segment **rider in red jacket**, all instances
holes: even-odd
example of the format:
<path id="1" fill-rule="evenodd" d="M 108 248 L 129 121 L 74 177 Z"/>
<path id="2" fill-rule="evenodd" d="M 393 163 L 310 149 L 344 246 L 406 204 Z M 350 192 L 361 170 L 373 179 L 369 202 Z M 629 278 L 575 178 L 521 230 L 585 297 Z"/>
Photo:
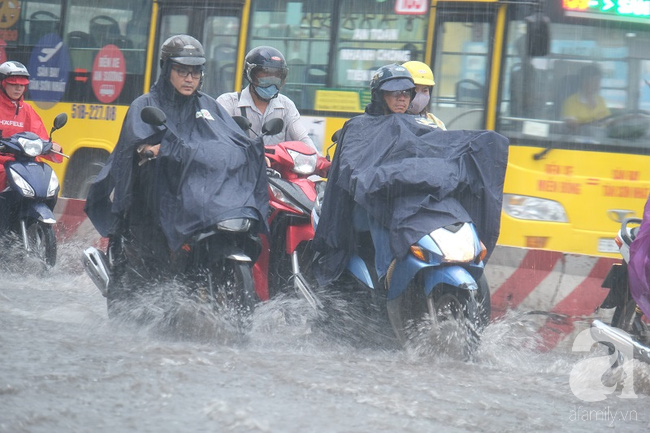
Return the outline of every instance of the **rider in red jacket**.
<path id="1" fill-rule="evenodd" d="M 27 131 L 33 132 L 43 139 L 48 140 L 48 133 L 40 117 L 29 104 L 24 101 L 24 95 L 29 83 L 29 73 L 27 69 L 22 63 L 15 61 L 8 61 L 0 64 L 0 130 L 3 137 L 8 137 L 16 133 Z M 0 192 L 6 188 L 6 175 L 3 164 L 8 160 L 13 160 L 13 156 L 0 154 Z M 58 163 L 62 162 L 62 157 L 55 153 L 50 153 L 42 158 Z M 61 153 L 61 147 L 55 143 L 52 149 Z"/>

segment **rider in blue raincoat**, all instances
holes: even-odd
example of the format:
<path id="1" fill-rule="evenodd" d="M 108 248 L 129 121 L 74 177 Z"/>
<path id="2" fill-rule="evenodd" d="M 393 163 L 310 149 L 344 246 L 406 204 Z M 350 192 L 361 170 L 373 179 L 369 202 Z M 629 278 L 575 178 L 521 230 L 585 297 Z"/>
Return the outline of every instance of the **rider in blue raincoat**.
<path id="1" fill-rule="evenodd" d="M 378 278 L 383 278 L 391 260 L 405 257 L 411 245 L 433 230 L 457 222 L 473 222 L 490 255 L 499 236 L 502 194 L 508 151 L 508 140 L 494 131 L 446 131 L 434 127 L 425 119 L 406 114 L 390 98 L 405 98 L 415 86 L 407 69 L 397 65 L 388 65 L 378 69 L 371 82 L 372 99 L 364 114 L 348 120 L 342 130 L 329 175 L 313 246 L 316 251 L 315 275 L 321 285 L 334 281 L 341 275 L 356 247 L 359 215 L 366 214 L 376 253 L 375 264 Z"/>

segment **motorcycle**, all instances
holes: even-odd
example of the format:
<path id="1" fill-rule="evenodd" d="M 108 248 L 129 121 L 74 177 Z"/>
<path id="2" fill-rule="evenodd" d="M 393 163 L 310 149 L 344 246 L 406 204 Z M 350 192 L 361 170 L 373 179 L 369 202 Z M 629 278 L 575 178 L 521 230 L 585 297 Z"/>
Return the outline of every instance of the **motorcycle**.
<path id="1" fill-rule="evenodd" d="M 260 243 L 256 228 L 257 221 L 250 218 L 235 218 L 222 221 L 211 227 L 197 232 L 176 252 L 170 252 L 171 258 L 168 263 L 153 266 L 140 249 L 128 236 L 121 236 L 117 242 L 110 243 L 106 253 L 94 247 L 86 248 L 82 258 L 85 270 L 106 299 L 109 318 L 119 317 L 140 289 L 151 282 L 161 280 L 173 282 L 180 278 L 184 292 L 183 297 L 195 300 L 200 305 L 208 305 L 217 316 L 226 317 L 235 315 L 235 321 L 239 323 L 253 312 L 260 297 L 256 292 L 251 268 L 260 253 Z M 165 126 L 165 114 L 156 107 L 147 107 L 142 110 L 141 117 L 144 122 L 156 126 Z"/>
<path id="2" fill-rule="evenodd" d="M 591 335 L 599 341 L 604 341 L 612 349 L 616 349 L 624 353 L 633 354 L 634 358 L 650 363 L 650 331 L 647 324 L 644 320 L 644 314 L 637 304 L 631 292 L 628 277 L 628 264 L 630 260 L 630 247 L 637 235 L 642 221 L 640 218 L 627 218 L 622 221 L 621 226 L 615 238 L 622 259 L 621 263 L 614 263 L 603 281 L 602 287 L 610 289 L 608 295 L 604 300 L 600 307 L 604 309 L 615 309 L 609 325 L 597 319 L 592 322 L 591 329 Z"/>
<path id="3" fill-rule="evenodd" d="M 7 175 L 7 185 L 0 193 L 0 205 L 4 210 L 2 220 L 4 230 L 17 235 L 21 240 L 27 255 L 41 261 L 46 268 L 55 266 L 57 255 L 57 245 L 53 226 L 56 222 L 53 210 L 56 204 L 59 190 L 59 182 L 55 173 L 49 165 L 42 161 L 37 157 L 53 153 L 66 157 L 68 156 L 53 150 L 52 133 L 67 124 L 67 115 L 61 112 L 54 120 L 48 142 L 31 132 L 21 132 L 5 138 L 0 137 L 0 153 L 4 154 L 4 168 Z"/>
<path id="4" fill-rule="evenodd" d="M 318 189 L 324 185 L 324 179 L 331 164 L 326 158 L 319 155 L 313 148 L 299 141 L 288 141 L 273 145 L 265 146 L 265 153 L 271 165 L 267 170 L 271 211 L 268 220 L 270 230 L 268 243 L 271 247 L 265 247 L 256 265 L 261 275 L 262 286 L 266 280 L 270 298 L 292 286 L 313 308 L 318 309 L 321 305 L 302 271 L 310 266 L 312 256 L 309 245 L 314 236 L 314 229 L 311 223 L 311 212 L 314 206 Z M 235 121 L 246 131 L 250 130 L 250 121 L 243 116 L 234 116 Z M 263 126 L 263 134 L 268 134 L 269 124 Z"/>
<path id="5" fill-rule="evenodd" d="M 435 326 L 446 322 L 455 323 L 464 326 L 467 354 L 471 354 L 478 344 L 480 331 L 487 325 L 491 312 L 489 287 L 483 272 L 486 249 L 479 239 L 474 224 L 466 222 L 459 222 L 433 230 L 411 246 L 409 254 L 402 259 L 393 261 L 383 282 L 377 278 L 374 263 L 374 250 L 369 228 L 357 227 L 357 251 L 350 258 L 346 271 L 352 277 L 355 284 L 368 294 L 372 304 L 371 311 L 380 311 L 379 320 L 387 321 L 399 345 L 404 346 L 409 339 L 408 329 L 421 323 L 423 318 L 428 318 Z M 313 224 L 317 227 L 320 214 L 321 194 L 312 213 Z"/>

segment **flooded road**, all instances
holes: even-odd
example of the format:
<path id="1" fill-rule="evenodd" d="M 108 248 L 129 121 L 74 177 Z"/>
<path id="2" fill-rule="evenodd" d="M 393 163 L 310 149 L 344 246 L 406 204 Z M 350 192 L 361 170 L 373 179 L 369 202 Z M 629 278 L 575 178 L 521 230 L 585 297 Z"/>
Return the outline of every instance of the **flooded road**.
<path id="1" fill-rule="evenodd" d="M 603 400 L 589 402 L 577 397 L 581 383 L 592 383 L 607 370 L 592 362 L 599 352 L 583 353 L 560 347 L 550 354 L 539 351 L 531 316 L 514 313 L 487 328 L 476 360 L 464 362 L 451 351 L 440 352 L 432 342 L 424 340 L 406 350 L 397 351 L 370 344 L 356 344 L 312 325 L 307 308 L 300 301 L 274 300 L 258 309 L 246 342 L 216 337 L 213 341 L 197 342 L 165 338 L 149 329 L 108 322 L 104 298 L 84 274 L 79 261 L 81 245 L 63 245 L 58 266 L 45 278 L 13 271 L 0 271 L 0 432 L 208 432 L 500 432 L 644 432 L 650 430 L 650 368 L 635 362 L 629 366 L 634 378 L 618 388 L 604 389 Z"/>

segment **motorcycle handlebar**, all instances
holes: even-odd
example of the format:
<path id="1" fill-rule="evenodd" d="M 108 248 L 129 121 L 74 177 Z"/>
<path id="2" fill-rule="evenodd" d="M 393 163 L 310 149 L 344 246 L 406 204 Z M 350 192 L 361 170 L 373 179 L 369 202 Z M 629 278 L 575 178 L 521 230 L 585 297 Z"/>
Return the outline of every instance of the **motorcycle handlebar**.
<path id="1" fill-rule="evenodd" d="M 633 242 L 634 238 L 628 235 L 629 232 L 627 226 L 630 224 L 641 224 L 642 219 L 634 217 L 630 218 L 625 218 L 621 224 L 621 237 L 624 242 L 629 246 Z"/>

